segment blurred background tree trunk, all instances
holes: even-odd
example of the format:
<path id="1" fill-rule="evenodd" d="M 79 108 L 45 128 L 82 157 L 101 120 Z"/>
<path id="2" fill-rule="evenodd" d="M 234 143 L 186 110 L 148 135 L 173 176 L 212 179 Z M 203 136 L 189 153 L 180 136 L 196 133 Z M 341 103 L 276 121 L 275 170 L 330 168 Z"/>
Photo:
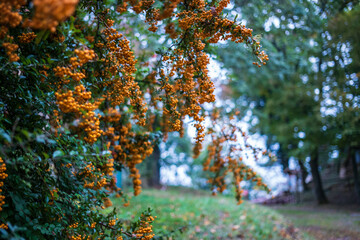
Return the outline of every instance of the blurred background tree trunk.
<path id="1" fill-rule="evenodd" d="M 154 147 L 153 153 L 147 159 L 147 168 L 146 181 L 148 186 L 153 188 L 157 188 L 161 186 L 160 179 L 160 170 L 161 166 L 160 161 L 161 157 L 161 153 L 158 142 Z"/>
<path id="2" fill-rule="evenodd" d="M 352 148 L 350 150 L 350 156 L 352 165 L 354 180 L 354 188 L 357 200 L 357 203 L 360 204 L 360 182 L 359 178 L 358 167 L 356 159 L 356 149 Z"/>
<path id="3" fill-rule="evenodd" d="M 307 170 L 302 160 L 299 159 L 298 162 L 300 168 L 301 180 L 304 192 L 305 191 L 309 191 L 310 189 L 307 183 L 306 184 L 306 179 L 308 175 L 308 174 Z"/>
<path id="4" fill-rule="evenodd" d="M 328 203 L 328 199 L 327 198 L 324 191 L 320 173 L 319 171 L 319 167 L 318 158 L 319 158 L 318 153 L 318 149 L 316 149 L 311 155 L 310 163 L 311 171 L 313 179 L 313 183 L 316 199 L 318 204 L 324 204 Z"/>

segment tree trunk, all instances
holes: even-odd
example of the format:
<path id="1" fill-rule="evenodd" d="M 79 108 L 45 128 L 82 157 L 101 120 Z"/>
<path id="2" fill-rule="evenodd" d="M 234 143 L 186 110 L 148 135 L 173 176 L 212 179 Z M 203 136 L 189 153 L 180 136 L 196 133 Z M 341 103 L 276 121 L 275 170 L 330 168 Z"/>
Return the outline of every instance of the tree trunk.
<path id="1" fill-rule="evenodd" d="M 318 159 L 318 153 L 317 149 L 316 149 L 311 156 L 310 163 L 311 170 L 313 181 L 316 199 L 318 204 L 324 204 L 328 203 L 328 201 L 324 191 L 320 174 L 319 170 Z"/>
<path id="2" fill-rule="evenodd" d="M 148 171 L 147 178 L 147 183 L 149 187 L 155 187 L 155 188 L 160 186 L 160 167 L 161 169 L 160 162 L 161 154 L 160 149 L 158 144 L 157 143 L 154 147 L 154 149 L 152 155 L 146 160 L 148 161 L 147 168 L 148 166 L 147 173 Z"/>
<path id="3" fill-rule="evenodd" d="M 156 142 L 153 148 L 153 152 L 146 160 L 147 162 L 146 167 L 147 165 L 146 174 L 146 179 L 147 185 L 148 187 L 157 188 L 161 186 L 160 181 L 160 170 L 161 166 L 160 161 L 161 157 L 161 153 L 158 142 Z M 155 129 L 160 125 L 159 121 L 159 115 L 156 115 L 155 119 L 152 125 L 153 129 Z"/>
<path id="4" fill-rule="evenodd" d="M 351 159 L 352 166 L 354 178 L 354 182 L 355 192 L 357 199 L 357 203 L 360 204 L 360 182 L 359 177 L 358 168 L 356 160 L 356 151 L 354 149 L 350 149 Z"/>
<path id="5" fill-rule="evenodd" d="M 303 161 L 299 159 L 298 162 L 300 167 L 301 173 L 301 180 L 304 192 L 305 191 L 309 191 L 310 189 L 307 183 L 306 184 L 306 179 L 308 175 L 307 169 L 305 167 Z"/>
<path id="6" fill-rule="evenodd" d="M 284 152 L 284 148 L 281 144 L 280 147 L 278 155 L 280 159 L 280 164 L 282 165 L 283 171 L 286 171 L 288 169 L 289 165 L 289 159 L 285 151 Z"/>

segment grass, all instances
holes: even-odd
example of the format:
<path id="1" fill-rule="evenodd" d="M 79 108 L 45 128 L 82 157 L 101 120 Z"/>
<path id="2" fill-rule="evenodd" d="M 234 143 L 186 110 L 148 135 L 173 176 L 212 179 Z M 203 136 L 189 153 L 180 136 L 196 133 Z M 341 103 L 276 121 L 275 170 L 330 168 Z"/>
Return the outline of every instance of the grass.
<path id="1" fill-rule="evenodd" d="M 112 199 L 113 206 L 106 211 L 111 211 L 113 207 L 116 207 L 120 217 L 124 219 L 133 219 L 138 218 L 140 213 L 149 207 L 153 208 L 153 215 L 158 216 L 153 226 L 158 239 L 257 239 L 261 240 L 268 239 L 306 239 L 301 233 L 284 219 L 282 215 L 273 210 L 247 202 L 245 202 L 237 207 L 235 199 L 224 196 L 218 196 L 214 197 L 207 193 L 181 189 L 170 189 L 165 191 L 159 190 L 144 190 L 140 195 L 131 199 L 131 203 L 129 207 L 122 207 L 123 203 L 121 199 Z"/>

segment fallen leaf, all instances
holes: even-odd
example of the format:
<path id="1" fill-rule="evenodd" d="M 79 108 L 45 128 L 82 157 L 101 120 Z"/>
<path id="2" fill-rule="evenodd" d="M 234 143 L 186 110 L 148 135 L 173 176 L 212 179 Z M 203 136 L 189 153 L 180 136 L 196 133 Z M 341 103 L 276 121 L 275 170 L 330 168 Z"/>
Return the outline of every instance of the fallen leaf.
<path id="1" fill-rule="evenodd" d="M 240 225 L 236 225 L 232 226 L 232 231 L 238 230 L 240 227 Z"/>

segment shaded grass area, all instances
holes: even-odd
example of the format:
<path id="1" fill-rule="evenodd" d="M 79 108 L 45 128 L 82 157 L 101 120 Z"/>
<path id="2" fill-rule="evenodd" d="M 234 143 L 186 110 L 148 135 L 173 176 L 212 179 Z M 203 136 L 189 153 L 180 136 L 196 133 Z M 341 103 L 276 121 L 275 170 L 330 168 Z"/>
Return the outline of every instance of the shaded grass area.
<path id="1" fill-rule="evenodd" d="M 113 207 L 106 210 L 109 211 L 114 207 L 118 207 L 118 212 L 121 218 L 126 219 L 131 219 L 138 218 L 141 211 L 150 207 L 153 209 L 153 215 L 157 217 L 154 226 L 154 231 L 158 239 L 257 239 L 261 240 L 266 239 L 306 239 L 298 230 L 284 220 L 282 216 L 271 209 L 256 205 L 245 201 L 242 205 L 237 206 L 234 198 L 223 196 L 218 196 L 214 197 L 207 193 L 181 189 L 169 189 L 165 191 L 157 190 L 144 190 L 140 196 L 133 197 L 129 207 L 122 207 L 123 203 L 121 199 L 112 199 Z"/>
<path id="2" fill-rule="evenodd" d="M 357 206 L 348 206 L 346 207 L 334 205 L 317 206 L 307 204 L 309 205 L 290 205 L 271 207 L 276 211 L 283 215 L 295 224 L 295 226 L 308 234 L 312 239 L 321 240 L 360 240 L 360 208 Z"/>

